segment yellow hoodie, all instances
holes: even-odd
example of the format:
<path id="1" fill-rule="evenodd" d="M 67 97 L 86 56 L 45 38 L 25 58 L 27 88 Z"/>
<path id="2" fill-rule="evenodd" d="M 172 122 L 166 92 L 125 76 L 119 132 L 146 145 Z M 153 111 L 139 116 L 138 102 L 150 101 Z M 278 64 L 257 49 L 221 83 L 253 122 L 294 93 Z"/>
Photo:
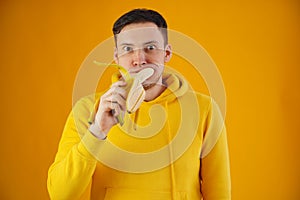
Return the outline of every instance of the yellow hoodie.
<path id="1" fill-rule="evenodd" d="M 106 140 L 98 140 L 88 130 L 88 120 L 93 109 L 95 100 L 100 98 L 100 94 L 85 97 L 78 101 L 68 117 L 54 162 L 49 169 L 47 185 L 51 199 L 56 200 L 68 199 L 117 200 L 166 200 L 170 199 L 187 200 L 203 199 L 208 200 L 224 200 L 231 199 L 231 187 L 226 132 L 220 112 L 214 101 L 207 96 L 192 91 L 182 77 L 174 74 L 164 74 L 163 80 L 168 87 L 158 98 L 149 102 L 143 102 L 136 113 L 129 115 L 125 115 L 123 126 L 117 125 L 111 129 Z"/>

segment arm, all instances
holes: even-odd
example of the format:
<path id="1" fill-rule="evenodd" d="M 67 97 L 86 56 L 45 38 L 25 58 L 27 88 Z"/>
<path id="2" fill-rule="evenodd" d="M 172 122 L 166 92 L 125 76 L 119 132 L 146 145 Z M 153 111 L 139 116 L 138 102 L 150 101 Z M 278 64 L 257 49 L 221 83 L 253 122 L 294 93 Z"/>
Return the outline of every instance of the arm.
<path id="1" fill-rule="evenodd" d="M 96 99 L 100 98 L 100 102 L 97 103 L 97 110 L 92 126 L 89 125 L 89 119 L 92 112 L 95 108 L 93 95 L 82 99 L 76 104 L 68 118 L 66 123 L 55 159 L 49 170 L 47 185 L 51 199 L 79 199 L 90 186 L 97 162 L 96 157 L 105 143 L 104 137 L 105 138 L 109 131 L 117 122 L 116 118 L 125 107 L 126 92 L 123 87 L 127 84 L 125 82 L 119 81 L 112 85 L 110 89 L 100 97 L 98 95 Z"/>
<path id="2" fill-rule="evenodd" d="M 200 174 L 201 182 L 201 191 L 203 195 L 204 200 L 231 200 L 231 183 L 230 176 L 229 157 L 227 141 L 226 130 L 221 114 L 216 104 L 213 100 L 207 118 L 206 128 L 201 155 L 201 170 Z"/>
<path id="3" fill-rule="evenodd" d="M 97 160 L 89 152 L 98 152 L 105 141 L 99 140 L 88 131 L 88 119 L 90 112 L 90 110 L 93 106 L 93 101 L 89 99 L 85 99 L 78 102 L 69 116 L 66 123 L 54 162 L 49 169 L 48 176 L 47 185 L 50 197 L 54 200 L 57 199 L 79 199 L 84 194 L 92 180 L 92 176 L 96 167 Z"/>

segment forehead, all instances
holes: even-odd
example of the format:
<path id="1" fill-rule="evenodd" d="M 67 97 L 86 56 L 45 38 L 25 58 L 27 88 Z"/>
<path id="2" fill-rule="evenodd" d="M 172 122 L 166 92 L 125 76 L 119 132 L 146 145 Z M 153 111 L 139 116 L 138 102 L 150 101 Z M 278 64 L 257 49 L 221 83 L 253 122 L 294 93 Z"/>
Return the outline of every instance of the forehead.
<path id="1" fill-rule="evenodd" d="M 163 44 L 163 37 L 161 32 L 157 26 L 153 23 L 149 22 L 145 23 L 138 23 L 126 25 L 117 36 L 117 43 L 118 45 L 122 45 L 123 43 L 136 45 L 140 45 L 146 43 L 150 41 L 157 41 L 157 43 L 159 43 Z"/>

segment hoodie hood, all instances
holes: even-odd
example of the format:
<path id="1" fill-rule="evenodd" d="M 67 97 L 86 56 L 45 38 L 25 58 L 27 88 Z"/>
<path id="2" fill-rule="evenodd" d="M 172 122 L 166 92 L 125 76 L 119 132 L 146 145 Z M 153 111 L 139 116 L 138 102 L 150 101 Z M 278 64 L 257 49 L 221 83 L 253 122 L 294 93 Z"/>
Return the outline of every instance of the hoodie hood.
<path id="1" fill-rule="evenodd" d="M 152 101 L 157 103 L 159 102 L 164 101 L 165 101 L 169 102 L 184 95 L 187 91 L 188 89 L 187 82 L 177 74 L 167 72 L 163 74 L 163 84 L 167 86 L 167 89 L 159 96 L 155 99 Z"/>

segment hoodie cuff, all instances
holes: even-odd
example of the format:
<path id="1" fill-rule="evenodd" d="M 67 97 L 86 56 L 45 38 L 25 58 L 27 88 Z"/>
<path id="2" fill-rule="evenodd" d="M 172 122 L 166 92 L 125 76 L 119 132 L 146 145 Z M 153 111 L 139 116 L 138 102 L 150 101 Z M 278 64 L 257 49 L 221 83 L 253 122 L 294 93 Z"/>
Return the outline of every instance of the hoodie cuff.
<path id="1" fill-rule="evenodd" d="M 79 152 L 88 157 L 92 159 L 97 159 L 97 156 L 100 152 L 102 148 L 106 142 L 106 140 L 100 140 L 93 135 L 89 130 L 87 130 L 85 135 L 82 137 L 81 141 L 78 146 L 78 148 Z"/>

